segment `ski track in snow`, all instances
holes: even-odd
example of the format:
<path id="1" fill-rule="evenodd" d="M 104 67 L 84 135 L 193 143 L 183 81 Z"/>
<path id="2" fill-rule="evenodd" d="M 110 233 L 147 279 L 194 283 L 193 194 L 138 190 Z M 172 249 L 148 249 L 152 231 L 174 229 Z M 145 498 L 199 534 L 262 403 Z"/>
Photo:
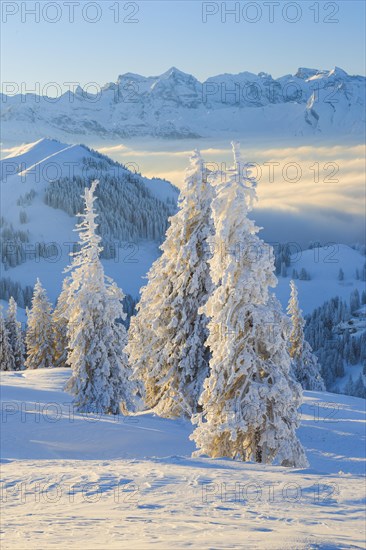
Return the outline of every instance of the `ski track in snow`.
<path id="1" fill-rule="evenodd" d="M 365 402 L 361 399 L 328 393 L 306 392 L 301 412 L 300 438 L 307 451 L 310 468 L 301 470 L 236 462 L 229 460 L 194 459 L 190 457 L 194 447 L 188 438 L 192 428 L 190 422 L 181 420 L 174 421 L 143 414 L 133 417 L 85 416 L 72 412 L 70 396 L 61 390 L 71 371 L 67 369 L 2 373 L 2 511 L 1 550 L 64 548 L 93 550 L 98 549 L 194 548 L 211 549 L 337 549 L 364 548 L 364 478 Z"/>

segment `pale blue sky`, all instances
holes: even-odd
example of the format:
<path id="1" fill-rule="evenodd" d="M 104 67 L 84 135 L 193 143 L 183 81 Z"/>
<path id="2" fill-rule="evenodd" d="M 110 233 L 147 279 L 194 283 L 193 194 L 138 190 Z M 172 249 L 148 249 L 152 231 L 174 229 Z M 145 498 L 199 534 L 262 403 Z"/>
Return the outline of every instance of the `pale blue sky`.
<path id="1" fill-rule="evenodd" d="M 31 88 L 34 82 L 46 83 L 52 81 L 59 83 L 70 81 L 84 84 L 92 81 L 102 85 L 107 82 L 116 80 L 118 75 L 129 71 L 147 75 L 160 74 L 173 65 L 202 79 L 224 72 L 263 71 L 270 72 L 274 77 L 293 72 L 300 66 L 332 69 L 336 64 L 352 74 L 365 74 L 365 1 L 318 2 L 301 0 L 297 2 L 273 2 L 274 22 L 269 22 L 270 8 L 265 2 L 251 2 L 246 12 L 241 11 L 249 2 L 240 2 L 239 22 L 235 22 L 233 15 L 228 15 L 226 23 L 222 21 L 224 13 L 220 11 L 221 2 L 204 3 L 200 1 L 154 1 L 120 2 L 106 0 L 92 3 L 85 0 L 74 2 L 74 22 L 69 22 L 70 1 L 10 2 L 2 0 L 2 81 L 25 83 Z M 29 10 L 37 4 L 40 6 L 40 22 L 35 22 L 35 16 L 25 11 L 25 5 Z M 129 17 L 139 22 L 133 23 L 122 22 L 134 9 L 133 4 L 138 4 L 139 12 Z M 207 16 L 207 23 L 202 22 L 202 10 L 219 10 L 215 14 Z M 98 16 L 100 20 L 94 23 L 84 21 L 85 17 L 91 20 Z M 233 9 L 235 2 L 226 2 L 227 9 Z M 119 4 L 119 22 L 114 22 L 117 10 Z M 285 21 L 296 18 L 300 21 L 292 23 Z M 258 22 L 247 22 L 258 17 Z M 337 23 L 324 22 L 338 19 Z M 6 15 L 14 10 L 18 13 Z"/>

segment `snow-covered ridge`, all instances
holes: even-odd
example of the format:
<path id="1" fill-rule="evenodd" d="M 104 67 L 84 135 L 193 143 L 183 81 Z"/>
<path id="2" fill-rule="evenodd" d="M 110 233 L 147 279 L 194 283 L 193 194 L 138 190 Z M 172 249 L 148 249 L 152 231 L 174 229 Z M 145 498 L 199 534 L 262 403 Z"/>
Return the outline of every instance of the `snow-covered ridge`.
<path id="1" fill-rule="evenodd" d="M 365 77 L 348 75 L 344 70 L 337 67 L 331 70 L 301 68 L 293 75 L 285 75 L 276 79 L 264 72 L 257 74 L 246 72 L 216 75 L 201 82 L 191 75 L 172 67 L 161 75 L 146 77 L 132 73 L 121 74 L 115 82 L 103 85 L 98 92 L 92 94 L 79 86 L 55 98 L 25 92 L 10 96 L 1 93 L 2 111 L 3 140 L 25 139 L 32 140 L 47 134 L 64 139 L 69 136 L 105 139 L 111 140 L 136 136 L 148 136 L 168 138 L 179 138 L 221 135 L 230 129 L 230 134 L 248 132 L 255 135 L 267 134 L 289 136 L 318 133 L 333 135 L 346 134 L 362 134 L 364 130 Z"/>
<path id="2" fill-rule="evenodd" d="M 57 298 L 63 276 L 63 270 L 69 260 L 70 243 L 77 241 L 74 230 L 77 215 L 83 208 L 81 197 L 84 187 L 94 179 L 100 179 L 98 194 L 98 222 L 105 247 L 104 258 L 109 266 L 106 270 L 121 283 L 121 277 L 127 283 L 124 287 L 126 291 L 136 297 L 143 277 L 158 253 L 158 245 L 164 236 L 169 216 L 174 212 L 179 191 L 167 181 L 155 178 L 151 180 L 129 170 L 125 167 L 83 145 L 70 145 L 51 139 L 42 139 L 34 143 L 18 148 L 8 157 L 0 161 L 2 212 L 0 235 L 2 242 L 2 275 L 19 282 L 22 286 L 33 285 L 37 277 L 41 278 L 52 300 Z M 52 260 L 38 255 L 38 243 L 45 243 L 49 253 L 54 254 Z M 110 247 L 114 240 L 117 245 L 115 252 Z"/>

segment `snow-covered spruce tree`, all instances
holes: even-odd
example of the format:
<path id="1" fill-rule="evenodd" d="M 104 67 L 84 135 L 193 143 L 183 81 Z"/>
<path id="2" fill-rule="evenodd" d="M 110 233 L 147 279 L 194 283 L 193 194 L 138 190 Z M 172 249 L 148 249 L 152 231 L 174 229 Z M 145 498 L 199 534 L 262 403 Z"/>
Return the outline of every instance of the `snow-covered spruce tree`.
<path id="1" fill-rule="evenodd" d="M 68 349 L 67 324 L 68 324 L 67 313 L 67 307 L 68 309 L 67 301 L 69 293 L 69 287 L 72 280 L 71 277 L 65 277 L 63 283 L 62 290 L 58 298 L 56 306 L 52 316 L 52 320 L 54 335 L 54 367 L 60 368 L 68 367 L 70 366 L 67 361 Z"/>
<path id="2" fill-rule="evenodd" d="M 320 373 L 320 369 L 317 358 L 313 353 L 310 344 L 304 339 L 304 330 L 305 322 L 302 316 L 302 312 L 299 306 L 297 287 L 292 279 L 290 285 L 291 291 L 287 311 L 291 318 L 291 328 L 289 336 L 289 352 L 293 362 L 293 369 L 295 377 L 304 389 L 315 391 L 325 391 L 325 385 Z"/>
<path id="3" fill-rule="evenodd" d="M 21 370 L 24 368 L 25 352 L 21 323 L 17 319 L 17 304 L 13 297 L 10 297 L 6 320 L 5 322 L 9 337 L 10 345 L 12 349 L 15 362 L 15 370 Z"/>
<path id="4" fill-rule="evenodd" d="M 204 304 L 212 285 L 208 267 L 209 251 L 209 239 L 212 234 L 212 225 L 210 211 L 213 190 L 207 180 L 203 161 L 199 152 L 195 151 L 190 160 L 190 165 L 186 173 L 185 183 L 179 199 L 177 214 L 170 218 L 170 226 L 166 234 L 166 241 L 161 245 L 162 255 L 155 261 L 148 274 L 148 282 L 141 292 L 141 298 L 137 307 L 138 313 L 131 321 L 127 350 L 131 364 L 134 369 L 134 377 L 140 381 L 141 391 L 146 408 L 153 408 L 158 415 L 169 418 L 184 416 L 189 417 L 197 411 L 197 405 L 203 382 L 208 374 L 208 350 L 205 344 L 207 337 L 207 320 L 204 314 L 198 312 L 199 307 Z"/>
<path id="5" fill-rule="evenodd" d="M 8 331 L 6 327 L 4 317 L 3 318 L 2 306 L 0 306 L 0 370 L 3 371 L 15 370 L 15 361 L 11 345 L 10 344 Z"/>
<path id="6" fill-rule="evenodd" d="M 259 230 L 247 215 L 252 208 L 256 196 L 254 179 L 245 173 L 251 168 L 241 162 L 238 144 L 233 144 L 235 163 L 235 168 L 227 172 L 224 183 L 216 177 L 216 196 L 211 204 L 216 234 L 215 248 L 210 264 L 213 283 L 217 286 L 202 309 L 210 319 L 208 343 L 212 355 L 210 361 L 210 374 L 204 383 L 204 390 L 200 399 L 204 411 L 191 418 L 197 426 L 191 436 L 198 448 L 194 455 L 207 455 L 213 458 L 228 457 L 263 463 L 276 462 L 284 466 L 305 466 L 307 462 L 303 449 L 296 435 L 297 419 L 297 409 L 301 402 L 301 388 L 290 373 L 290 362 L 284 328 L 286 319 L 275 297 L 269 295 L 269 288 L 276 285 L 273 250 L 256 235 Z"/>
<path id="7" fill-rule="evenodd" d="M 66 316 L 69 320 L 67 326 L 68 354 L 67 361 L 72 369 L 72 375 L 65 388 L 74 396 L 74 403 L 79 411 L 100 413 L 117 414 L 121 411 L 126 412 L 131 407 L 132 384 L 129 379 L 130 371 L 124 349 L 127 337 L 125 328 L 121 322 L 125 317 L 122 305 L 123 293 L 110 278 L 106 276 L 100 260 L 101 238 L 96 232 L 97 227 L 94 205 L 96 198 L 94 194 L 98 181 L 94 181 L 89 189 L 85 188 L 85 212 L 79 215 L 82 219 L 75 229 L 79 234 L 80 251 L 72 254 L 73 261 L 68 269 L 72 281 L 68 282 Z"/>
<path id="8" fill-rule="evenodd" d="M 352 314 L 359 309 L 361 305 L 360 296 L 358 289 L 354 289 L 356 290 L 353 290 L 350 296 L 350 306 L 351 314 Z"/>
<path id="9" fill-rule="evenodd" d="M 27 354 L 25 364 L 26 368 L 30 369 L 45 368 L 53 367 L 53 341 L 52 318 L 52 307 L 47 297 L 46 291 L 41 284 L 40 280 L 37 279 L 34 290 L 31 309 L 27 310 L 28 320 L 26 334 L 26 346 Z"/>

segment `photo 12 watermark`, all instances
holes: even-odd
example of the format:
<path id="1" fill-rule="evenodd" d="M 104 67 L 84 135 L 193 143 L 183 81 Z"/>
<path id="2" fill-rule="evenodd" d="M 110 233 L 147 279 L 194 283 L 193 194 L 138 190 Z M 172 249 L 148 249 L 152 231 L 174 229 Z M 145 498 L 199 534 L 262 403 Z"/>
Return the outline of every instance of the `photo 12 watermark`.
<path id="1" fill-rule="evenodd" d="M 262 22 L 273 24 L 280 22 L 284 22 L 288 24 L 295 24 L 305 20 L 312 23 L 337 24 L 340 22 L 339 16 L 340 9 L 339 2 L 331 2 L 327 1 L 319 2 L 315 2 L 307 1 L 303 2 L 255 1 L 245 1 L 217 2 L 210 1 L 201 3 L 201 12 L 202 22 L 206 24 L 211 22 L 253 24 Z"/>
<path id="2" fill-rule="evenodd" d="M 140 22 L 140 10 L 142 3 L 131 1 L 98 1 L 31 1 L 1 1 L 1 20 L 3 24 L 7 23 L 14 20 L 23 24 L 32 23 L 41 23 L 56 24 L 60 22 L 65 22 L 76 25 L 82 23 L 93 25 L 103 21 L 113 24 L 136 24 Z"/>

